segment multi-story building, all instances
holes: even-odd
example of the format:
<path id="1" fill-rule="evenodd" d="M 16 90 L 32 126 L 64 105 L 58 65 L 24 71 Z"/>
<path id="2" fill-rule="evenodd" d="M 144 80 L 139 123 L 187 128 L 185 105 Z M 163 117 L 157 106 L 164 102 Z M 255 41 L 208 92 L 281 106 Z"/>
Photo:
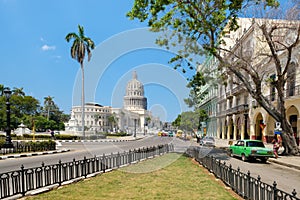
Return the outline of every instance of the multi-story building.
<path id="1" fill-rule="evenodd" d="M 205 122 L 201 122 L 201 134 L 207 134 L 211 136 L 217 137 L 217 103 L 218 97 L 217 99 L 218 86 L 216 82 L 215 84 L 215 79 L 211 79 L 211 81 L 208 81 L 205 86 L 202 87 L 199 93 L 202 97 L 200 100 L 199 105 L 197 105 L 197 109 L 205 110 L 208 116 L 208 120 Z M 216 77 L 217 71 L 216 67 L 218 62 L 216 58 L 212 56 L 209 56 L 202 65 L 199 65 L 197 71 L 209 71 L 210 76 L 212 77 Z"/>
<path id="2" fill-rule="evenodd" d="M 208 134 L 215 135 L 219 138 L 228 139 L 237 139 L 242 138 L 261 139 L 265 141 L 270 141 L 270 138 L 274 136 L 275 121 L 251 96 L 236 76 L 229 71 L 226 71 L 227 77 L 226 84 L 219 83 L 216 94 L 214 90 L 207 86 L 207 91 L 211 92 L 211 95 L 207 95 L 207 99 L 212 100 L 217 99 L 216 104 L 206 100 L 202 101 L 198 107 L 205 108 L 207 104 L 217 110 L 216 114 L 217 122 L 217 132 L 208 130 Z M 251 59 L 252 66 L 256 67 L 257 72 L 264 76 L 263 79 L 276 79 L 274 64 L 265 59 L 259 59 L 258 55 L 264 53 L 266 42 L 259 26 L 267 21 L 269 23 L 275 23 L 279 26 L 287 25 L 292 26 L 299 26 L 299 22 L 293 22 L 282 20 L 252 19 L 242 17 L 239 21 L 240 28 L 235 32 L 230 32 L 224 36 L 225 45 L 227 49 L 234 53 L 242 53 L 245 59 Z M 300 107 L 300 72 L 299 63 L 300 57 L 298 45 L 291 56 L 291 63 L 288 69 L 287 76 L 288 77 L 284 93 L 286 112 L 287 117 L 293 128 L 296 138 L 299 138 L 300 121 L 298 120 Z M 275 88 L 266 81 L 262 81 L 262 92 L 272 104 L 276 106 L 276 100 L 277 96 Z M 286 42 L 293 36 L 287 32 L 275 32 L 279 38 Z M 203 66 L 214 68 L 219 63 L 215 62 L 211 62 L 212 58 L 208 58 Z M 279 53 L 280 62 L 284 63 L 288 57 L 286 50 Z M 238 62 L 237 58 L 231 54 L 223 54 L 234 62 Z M 216 117 L 213 115 L 208 115 L 213 119 Z"/>

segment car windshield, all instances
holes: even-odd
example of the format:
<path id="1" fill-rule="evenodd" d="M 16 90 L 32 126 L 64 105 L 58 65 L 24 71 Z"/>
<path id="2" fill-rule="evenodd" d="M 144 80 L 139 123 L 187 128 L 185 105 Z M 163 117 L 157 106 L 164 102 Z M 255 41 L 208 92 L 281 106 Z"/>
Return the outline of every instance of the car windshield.
<path id="1" fill-rule="evenodd" d="M 265 147 L 263 143 L 264 142 L 256 141 L 248 141 L 246 144 L 247 147 Z"/>

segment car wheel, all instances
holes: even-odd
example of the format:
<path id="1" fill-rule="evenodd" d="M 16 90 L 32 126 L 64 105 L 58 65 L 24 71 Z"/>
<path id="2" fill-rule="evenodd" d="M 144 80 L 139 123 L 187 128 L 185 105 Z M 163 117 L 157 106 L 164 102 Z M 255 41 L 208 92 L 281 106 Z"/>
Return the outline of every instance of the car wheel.
<path id="1" fill-rule="evenodd" d="M 231 149 L 229 152 L 229 156 L 232 157 L 233 157 L 233 151 Z"/>
<path id="2" fill-rule="evenodd" d="M 242 161 L 245 161 L 243 162 L 247 161 L 247 156 L 246 158 L 245 154 L 242 154 Z"/>
<path id="3" fill-rule="evenodd" d="M 264 163 L 266 163 L 268 159 L 269 158 L 261 158 L 261 162 Z"/>

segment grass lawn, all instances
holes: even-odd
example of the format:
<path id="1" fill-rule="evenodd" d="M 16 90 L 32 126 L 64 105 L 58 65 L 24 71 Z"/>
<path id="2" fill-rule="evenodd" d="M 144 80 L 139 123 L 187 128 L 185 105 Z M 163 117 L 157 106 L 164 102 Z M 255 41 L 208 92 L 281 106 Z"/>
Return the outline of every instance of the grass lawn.
<path id="1" fill-rule="evenodd" d="M 126 167 L 96 176 L 87 180 L 65 186 L 40 195 L 30 197 L 27 199 L 61 199 L 65 200 L 70 199 L 74 200 L 91 199 L 103 199 L 107 200 L 126 199 L 175 199 L 183 200 L 202 199 L 220 199 L 224 200 L 231 199 L 242 199 L 230 190 L 226 188 L 220 180 L 216 180 L 214 176 L 208 173 L 206 169 L 200 166 L 190 158 L 173 153 L 145 161 Z M 164 166 L 163 168 L 158 166 Z"/>

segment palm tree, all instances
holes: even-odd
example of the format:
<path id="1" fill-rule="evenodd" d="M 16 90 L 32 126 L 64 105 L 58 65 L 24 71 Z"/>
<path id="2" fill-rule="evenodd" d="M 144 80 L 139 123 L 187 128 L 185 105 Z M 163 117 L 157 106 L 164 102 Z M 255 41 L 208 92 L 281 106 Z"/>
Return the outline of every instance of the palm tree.
<path id="1" fill-rule="evenodd" d="M 23 87 L 19 88 L 14 87 L 12 91 L 13 94 L 17 96 L 23 96 L 24 97 L 25 96 L 25 92 L 23 91 Z"/>
<path id="2" fill-rule="evenodd" d="M 113 115 L 115 114 L 111 115 L 108 117 L 108 121 L 111 127 L 111 131 L 113 131 L 114 126 L 115 128 L 115 124 L 117 121 L 115 115 Z"/>
<path id="3" fill-rule="evenodd" d="M 84 122 L 84 108 L 85 104 L 84 85 L 84 67 L 83 62 L 87 51 L 88 56 L 88 60 L 89 62 L 92 55 L 91 50 L 92 48 L 93 50 L 95 46 L 93 41 L 88 37 L 87 38 L 84 34 L 84 29 L 82 26 L 78 25 L 78 29 L 79 33 L 78 36 L 76 33 L 72 32 L 66 35 L 65 39 L 68 42 L 73 39 L 73 43 L 71 49 L 71 57 L 81 64 L 80 65 L 82 73 L 82 93 L 81 97 L 82 123 L 82 128 L 83 136 L 85 139 Z"/>
<path id="4" fill-rule="evenodd" d="M 44 109 L 48 108 L 47 109 L 47 120 L 49 120 L 50 113 L 50 109 L 54 104 L 53 98 L 55 97 L 47 96 L 49 97 L 44 97 Z"/>
<path id="5" fill-rule="evenodd" d="M 3 84 L 0 84 L 0 96 L 4 95 L 3 94 L 4 88 L 5 88 Z"/>

